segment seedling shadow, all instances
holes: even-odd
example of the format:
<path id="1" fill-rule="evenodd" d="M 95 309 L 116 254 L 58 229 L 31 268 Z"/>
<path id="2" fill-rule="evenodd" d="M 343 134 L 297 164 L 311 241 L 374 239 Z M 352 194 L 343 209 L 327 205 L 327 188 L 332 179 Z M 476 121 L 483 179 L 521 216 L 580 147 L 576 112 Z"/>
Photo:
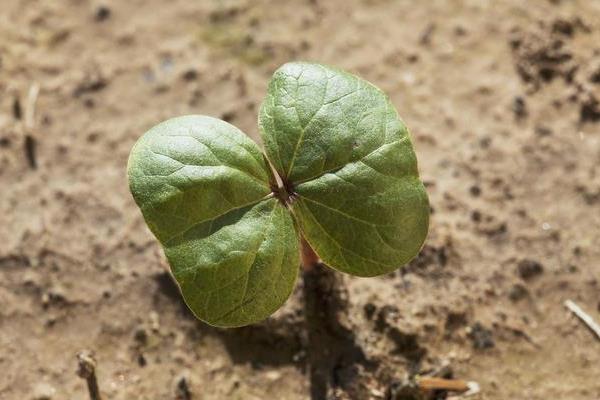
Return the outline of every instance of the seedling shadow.
<path id="1" fill-rule="evenodd" d="M 303 339 L 304 321 L 299 317 L 292 315 L 283 317 L 279 319 L 270 319 L 261 323 L 234 329 L 224 329 L 212 327 L 196 319 L 183 300 L 177 285 L 168 272 L 162 272 L 153 276 L 157 287 L 156 296 L 167 299 L 171 303 L 175 305 L 183 318 L 194 322 L 194 329 L 199 331 L 202 336 L 209 335 L 218 338 L 224 345 L 232 361 L 237 364 L 249 364 L 256 368 L 267 366 L 274 366 L 293 365 L 301 369 L 304 369 L 305 361 Z"/>

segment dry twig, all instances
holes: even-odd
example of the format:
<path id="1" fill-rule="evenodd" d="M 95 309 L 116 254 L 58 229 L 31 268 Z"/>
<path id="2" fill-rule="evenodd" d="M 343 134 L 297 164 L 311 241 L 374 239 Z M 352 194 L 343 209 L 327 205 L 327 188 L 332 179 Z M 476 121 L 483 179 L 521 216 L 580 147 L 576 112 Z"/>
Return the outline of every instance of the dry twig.
<path id="1" fill-rule="evenodd" d="M 37 169 L 37 162 L 35 149 L 36 145 L 34 132 L 35 124 L 35 115 L 37 99 L 39 94 L 40 87 L 38 83 L 33 83 L 30 87 L 28 94 L 24 117 L 24 140 L 25 153 L 29 164 L 32 169 Z"/>
<path id="2" fill-rule="evenodd" d="M 462 393 L 465 395 L 470 395 L 478 393 L 480 391 L 479 386 L 476 382 L 470 382 L 457 379 L 449 379 L 434 377 L 417 377 L 417 383 L 420 389 L 424 391 L 443 390 Z"/>
<path id="3" fill-rule="evenodd" d="M 93 352 L 85 350 L 77 353 L 78 364 L 78 368 L 77 375 L 86 380 L 89 392 L 90 400 L 102 400 L 101 397 L 98 385 L 95 371 L 96 367 L 96 361 Z"/>
<path id="4" fill-rule="evenodd" d="M 564 303 L 565 306 L 583 322 L 584 322 L 589 329 L 596 335 L 599 340 L 600 338 L 600 327 L 589 314 L 585 313 L 577 304 L 570 300 L 566 300 Z"/>

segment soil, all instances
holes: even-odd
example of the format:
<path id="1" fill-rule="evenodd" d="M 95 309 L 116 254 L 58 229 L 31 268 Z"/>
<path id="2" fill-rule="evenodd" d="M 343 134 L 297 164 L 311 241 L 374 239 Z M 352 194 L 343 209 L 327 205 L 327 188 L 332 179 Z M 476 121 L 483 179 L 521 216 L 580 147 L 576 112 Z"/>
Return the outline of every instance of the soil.
<path id="1" fill-rule="evenodd" d="M 87 348 L 96 354 L 99 387 L 106 399 L 307 399 L 310 392 L 309 341 L 305 329 L 302 281 L 286 305 L 265 323 L 234 330 L 219 330 L 200 323 L 187 311 L 167 272 L 164 255 L 146 227 L 128 191 L 125 167 L 130 148 L 143 132 L 161 120 L 181 114 L 198 113 L 224 118 L 258 140 L 256 114 L 272 71 L 286 61 L 300 59 L 332 64 L 363 76 L 386 91 L 410 128 L 433 209 L 429 240 L 416 260 L 391 275 L 366 279 L 337 275 L 347 290 L 347 316 L 359 357 L 343 357 L 332 367 L 337 398 L 400 399 L 398 387 L 406 375 L 443 370 L 445 375 L 478 382 L 482 390 L 474 399 L 600 398 L 600 341 L 564 308 L 563 301 L 571 299 L 600 321 L 600 2 L 587 0 L 519 1 L 460 0 L 416 2 L 405 0 L 218 1 L 2 0 L 0 19 L 0 399 L 87 399 L 85 383 L 77 374 L 77 352 Z"/>

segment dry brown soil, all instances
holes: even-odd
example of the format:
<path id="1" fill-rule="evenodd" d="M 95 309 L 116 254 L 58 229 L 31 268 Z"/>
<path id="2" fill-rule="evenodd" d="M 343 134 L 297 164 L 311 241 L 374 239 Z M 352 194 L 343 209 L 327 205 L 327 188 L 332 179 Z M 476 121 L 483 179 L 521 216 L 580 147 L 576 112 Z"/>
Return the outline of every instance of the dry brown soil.
<path id="1" fill-rule="evenodd" d="M 242 1 L 0 0 L 0 399 L 87 399 L 84 382 L 75 375 L 77 351 L 88 347 L 97 353 L 99 386 L 107 399 L 307 399 L 306 348 L 300 288 L 282 309 L 266 323 L 226 332 L 196 322 L 185 309 L 165 270 L 165 261 L 128 192 L 125 167 L 131 145 L 149 126 L 174 115 L 201 113 L 226 119 L 257 140 L 256 114 L 271 73 L 284 62 L 299 59 L 331 63 L 363 76 L 387 91 L 410 129 L 433 208 L 429 239 L 418 259 L 397 273 L 372 279 L 343 278 L 350 291 L 351 317 L 360 328 L 356 334 L 370 357 L 386 373 L 371 383 L 369 398 L 383 399 L 393 383 L 409 372 L 425 373 L 446 365 L 455 377 L 478 381 L 482 390 L 474 399 L 600 399 L 600 342 L 563 308 L 563 300 L 571 298 L 599 321 L 600 313 L 600 0 L 460 0 L 436 1 L 382 0 Z M 40 87 L 32 121 L 27 93 Z"/>

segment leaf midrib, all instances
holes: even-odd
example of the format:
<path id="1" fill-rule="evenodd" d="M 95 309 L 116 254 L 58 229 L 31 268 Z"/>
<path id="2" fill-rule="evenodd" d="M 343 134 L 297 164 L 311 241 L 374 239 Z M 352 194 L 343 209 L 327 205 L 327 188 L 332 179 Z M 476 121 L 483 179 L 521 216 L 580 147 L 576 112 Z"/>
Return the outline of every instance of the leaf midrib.
<path id="1" fill-rule="evenodd" d="M 164 246 L 169 246 L 173 240 L 183 236 L 190 231 L 200 225 L 210 221 L 213 222 L 219 218 L 227 214 L 241 209 L 253 205 L 257 205 L 262 202 L 267 201 L 274 197 L 273 193 L 269 193 L 269 194 L 261 198 L 244 204 L 233 208 L 230 208 L 223 212 L 213 217 L 207 218 L 203 220 L 196 222 L 185 230 L 174 235 L 170 238 L 164 241 Z"/>
<path id="2" fill-rule="evenodd" d="M 410 139 L 408 135 L 404 135 L 403 137 L 397 140 L 388 143 L 384 143 L 372 150 L 372 151 L 356 160 L 350 161 L 340 166 L 337 166 L 325 171 L 323 171 L 316 175 L 312 177 L 308 178 L 295 182 L 291 181 L 295 188 L 303 184 L 311 181 L 316 180 L 323 176 L 327 174 L 338 172 L 349 165 L 362 162 L 364 163 L 364 159 L 368 158 L 382 149 L 391 146 L 404 142 Z"/>

